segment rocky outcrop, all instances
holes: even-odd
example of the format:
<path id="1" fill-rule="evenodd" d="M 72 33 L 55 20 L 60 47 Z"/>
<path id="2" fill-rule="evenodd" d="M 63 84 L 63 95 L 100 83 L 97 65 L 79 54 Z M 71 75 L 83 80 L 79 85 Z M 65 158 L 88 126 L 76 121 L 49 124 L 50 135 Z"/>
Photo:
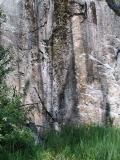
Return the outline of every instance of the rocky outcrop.
<path id="1" fill-rule="evenodd" d="M 0 3 L 7 17 L 7 21 L 1 26 L 2 36 L 2 44 L 11 45 L 14 51 L 14 61 L 12 65 L 15 69 L 13 73 L 8 78 L 8 83 L 13 84 L 20 91 L 24 93 L 24 98 L 23 102 L 28 106 L 33 108 L 33 112 L 31 114 L 32 119 L 38 124 L 42 123 L 47 124 L 51 119 L 49 115 L 43 115 L 43 104 L 47 109 L 51 115 L 61 123 L 75 122 L 90 123 L 103 123 L 120 124 L 120 73 L 119 69 L 120 65 L 120 17 L 110 5 L 109 1 L 101 0 L 36 0 L 7 0 Z"/>

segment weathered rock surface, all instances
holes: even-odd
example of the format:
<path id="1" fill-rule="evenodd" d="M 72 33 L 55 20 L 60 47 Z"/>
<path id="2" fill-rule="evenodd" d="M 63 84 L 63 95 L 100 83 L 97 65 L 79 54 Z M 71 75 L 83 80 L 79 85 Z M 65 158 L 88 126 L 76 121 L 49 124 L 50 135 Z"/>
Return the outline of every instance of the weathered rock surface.
<path id="1" fill-rule="evenodd" d="M 15 69 L 12 75 L 8 76 L 8 82 L 16 87 L 20 91 L 24 91 L 25 96 L 24 101 L 25 104 L 33 104 L 28 106 L 33 106 L 34 111 L 31 116 L 37 124 L 46 123 L 48 118 L 42 115 L 42 105 L 36 92 L 36 88 L 44 104 L 49 112 L 62 123 L 70 122 L 99 123 L 105 123 L 109 121 L 114 124 L 120 124 L 120 17 L 110 7 L 105 0 L 8 0 L 4 1 L 0 0 L 0 4 L 4 11 L 7 17 L 7 21 L 1 27 L 2 34 L 1 39 L 2 43 L 13 46 L 13 48 L 15 55 L 15 59 L 12 65 Z"/>

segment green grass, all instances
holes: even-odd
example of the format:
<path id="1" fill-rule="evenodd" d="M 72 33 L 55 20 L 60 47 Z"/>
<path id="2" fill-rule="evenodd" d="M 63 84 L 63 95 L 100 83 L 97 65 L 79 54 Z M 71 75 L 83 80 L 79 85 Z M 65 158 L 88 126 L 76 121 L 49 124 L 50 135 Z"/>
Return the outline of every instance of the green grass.
<path id="1" fill-rule="evenodd" d="M 0 160 L 120 160 L 120 130 L 119 128 L 115 128 L 94 126 L 87 127 L 83 126 L 76 127 L 71 126 L 69 127 L 67 126 L 62 129 L 60 133 L 57 133 L 53 131 L 47 133 L 47 142 L 42 142 L 41 146 L 37 146 L 33 148 L 33 152 L 31 155 L 29 152 L 25 151 L 25 153 L 18 152 L 13 154 L 8 154 L 8 156 L 5 152 L 6 159 L 0 157 Z"/>

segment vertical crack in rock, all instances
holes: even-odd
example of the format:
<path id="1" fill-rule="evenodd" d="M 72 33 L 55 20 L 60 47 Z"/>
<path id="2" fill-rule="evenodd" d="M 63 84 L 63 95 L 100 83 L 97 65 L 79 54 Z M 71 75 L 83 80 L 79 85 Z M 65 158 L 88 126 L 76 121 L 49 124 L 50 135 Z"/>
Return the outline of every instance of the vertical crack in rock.
<path id="1" fill-rule="evenodd" d="M 97 20 L 96 9 L 95 2 L 91 1 L 90 3 L 90 7 L 92 12 L 92 15 L 93 23 L 97 25 Z"/>

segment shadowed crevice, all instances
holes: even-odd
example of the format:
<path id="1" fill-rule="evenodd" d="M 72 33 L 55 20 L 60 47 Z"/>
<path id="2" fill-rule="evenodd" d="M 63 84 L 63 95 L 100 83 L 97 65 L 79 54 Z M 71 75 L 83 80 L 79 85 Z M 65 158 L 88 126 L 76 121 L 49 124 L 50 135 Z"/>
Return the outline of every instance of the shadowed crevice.
<path id="1" fill-rule="evenodd" d="M 120 16 L 120 4 L 118 3 L 114 0 L 106 0 L 107 3 L 110 8 L 119 16 Z"/>
<path id="2" fill-rule="evenodd" d="M 93 2 L 90 2 L 90 6 L 92 13 L 92 15 L 93 23 L 97 25 L 97 21 L 96 8 L 95 2 L 91 1 Z"/>

